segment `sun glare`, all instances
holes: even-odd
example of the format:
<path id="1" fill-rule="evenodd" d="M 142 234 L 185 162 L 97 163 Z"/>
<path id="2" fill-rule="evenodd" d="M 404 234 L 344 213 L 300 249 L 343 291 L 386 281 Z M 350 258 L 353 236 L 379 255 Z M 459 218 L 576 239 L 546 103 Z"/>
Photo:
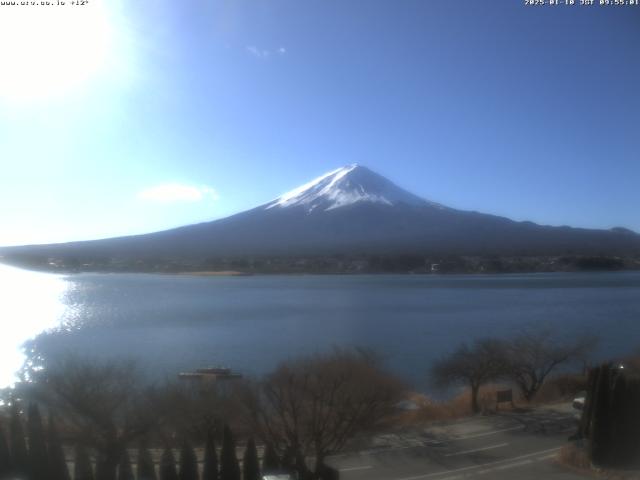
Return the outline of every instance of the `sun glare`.
<path id="1" fill-rule="evenodd" d="M 15 381 L 15 374 L 22 366 L 26 359 L 23 349 L 23 343 L 46 330 L 57 326 L 64 312 L 64 305 L 61 299 L 67 286 L 64 280 L 60 277 L 55 275 L 31 272 L 0 265 L 0 292 L 2 292 L 2 302 L 0 306 L 0 315 L 6 324 L 0 337 L 0 389 L 10 385 Z"/>
<path id="2" fill-rule="evenodd" d="M 2 7 L 0 18 L 0 97 L 6 101 L 26 101 L 43 99 L 63 95 L 80 87 L 106 67 L 113 40 L 112 30 L 106 10 L 102 2 L 94 0 L 85 5 L 71 5 L 70 1 L 63 5 L 18 5 Z"/>

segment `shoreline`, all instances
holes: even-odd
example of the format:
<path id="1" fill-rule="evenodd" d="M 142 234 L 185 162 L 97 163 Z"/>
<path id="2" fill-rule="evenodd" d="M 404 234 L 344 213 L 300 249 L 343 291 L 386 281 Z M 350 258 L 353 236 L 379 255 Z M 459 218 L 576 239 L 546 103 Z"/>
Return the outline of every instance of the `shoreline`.
<path id="1" fill-rule="evenodd" d="M 382 275 L 440 277 L 465 276 L 469 275 L 481 277 L 486 276 L 506 276 L 552 274 L 575 274 L 584 273 L 588 274 L 625 273 L 640 272 L 640 267 L 636 266 L 617 269 L 542 269 L 499 271 L 485 270 L 439 271 L 435 272 L 425 271 L 352 271 L 339 270 L 331 271 L 277 270 L 255 271 L 225 270 L 182 270 L 172 271 L 152 270 L 84 268 L 71 269 L 19 264 L 12 262 L 4 262 L 0 257 L 0 265 L 4 265 L 10 268 L 46 274 L 63 275 L 92 274 L 129 274 L 204 277 L 233 277 L 266 276 L 350 276 L 371 275 L 375 276 Z"/>
<path id="2" fill-rule="evenodd" d="M 172 273 L 164 273 L 167 275 L 190 276 L 210 277 L 211 276 L 249 276 L 256 275 L 253 273 L 245 272 L 230 270 L 223 270 L 221 271 L 184 271 Z M 136 273 L 135 271 L 131 273 Z"/>

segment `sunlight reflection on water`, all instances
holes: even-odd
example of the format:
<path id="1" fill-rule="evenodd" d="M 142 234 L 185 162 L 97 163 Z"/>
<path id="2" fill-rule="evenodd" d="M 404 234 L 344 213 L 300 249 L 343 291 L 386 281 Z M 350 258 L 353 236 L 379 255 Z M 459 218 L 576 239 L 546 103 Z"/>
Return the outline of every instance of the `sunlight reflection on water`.
<path id="1" fill-rule="evenodd" d="M 63 298 L 68 283 L 60 276 L 52 274 L 39 273 L 22 270 L 4 265 L 0 265 L 0 317 L 3 327 L 0 336 L 0 388 L 11 385 L 16 379 L 16 373 L 22 366 L 26 358 L 23 349 L 23 343 L 44 331 L 58 326 L 65 309 Z"/>

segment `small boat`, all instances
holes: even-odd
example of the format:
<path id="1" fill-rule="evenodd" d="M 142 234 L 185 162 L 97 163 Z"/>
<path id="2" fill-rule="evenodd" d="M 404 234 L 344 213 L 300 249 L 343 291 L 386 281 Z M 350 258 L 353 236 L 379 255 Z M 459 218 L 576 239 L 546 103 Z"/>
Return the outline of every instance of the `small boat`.
<path id="1" fill-rule="evenodd" d="M 231 374 L 231 369 L 226 367 L 206 367 L 208 368 L 204 368 L 198 369 L 195 371 L 198 373 L 207 374 L 222 375 L 226 375 Z"/>
<path id="2" fill-rule="evenodd" d="M 193 379 L 214 381 L 223 380 L 230 380 L 242 378 L 242 374 L 233 371 L 229 368 L 225 367 L 208 367 L 197 369 L 192 372 L 183 372 L 178 374 L 178 377 L 182 379 Z"/>

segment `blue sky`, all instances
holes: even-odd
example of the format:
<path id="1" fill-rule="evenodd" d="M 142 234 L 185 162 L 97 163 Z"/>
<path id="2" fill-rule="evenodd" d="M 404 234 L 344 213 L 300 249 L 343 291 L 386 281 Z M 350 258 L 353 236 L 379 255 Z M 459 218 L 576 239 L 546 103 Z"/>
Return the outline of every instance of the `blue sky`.
<path id="1" fill-rule="evenodd" d="M 266 0 L 92 1 L 88 7 L 4 7 L 0 14 L 0 222 L 0 245 L 77 240 L 145 232 L 223 217 L 267 201 L 327 171 L 357 161 L 415 193 L 446 205 L 548 224 L 606 228 L 622 225 L 640 232 L 640 56 L 640 7 L 526 7 L 520 0 L 402 1 Z"/>

